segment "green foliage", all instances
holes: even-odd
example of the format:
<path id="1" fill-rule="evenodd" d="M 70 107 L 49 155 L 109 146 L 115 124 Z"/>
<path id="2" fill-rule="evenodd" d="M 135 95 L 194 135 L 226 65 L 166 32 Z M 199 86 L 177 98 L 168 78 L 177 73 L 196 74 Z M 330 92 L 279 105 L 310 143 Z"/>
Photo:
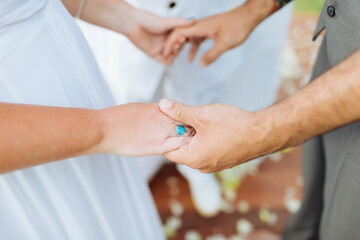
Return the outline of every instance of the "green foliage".
<path id="1" fill-rule="evenodd" d="M 295 0 L 295 12 L 300 13 L 316 13 L 320 12 L 325 1 L 326 0 Z"/>

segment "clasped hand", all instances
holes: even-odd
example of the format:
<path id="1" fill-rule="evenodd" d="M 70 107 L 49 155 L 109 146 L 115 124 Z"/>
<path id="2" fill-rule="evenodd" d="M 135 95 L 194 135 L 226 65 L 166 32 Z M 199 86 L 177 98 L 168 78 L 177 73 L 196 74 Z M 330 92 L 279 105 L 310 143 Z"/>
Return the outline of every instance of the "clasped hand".
<path id="1" fill-rule="evenodd" d="M 187 42 L 192 45 L 189 55 L 189 61 L 192 62 L 201 44 L 207 39 L 215 40 L 213 46 L 201 57 L 200 66 L 207 66 L 213 62 L 226 51 L 242 44 L 247 38 L 260 21 L 257 16 L 252 13 L 247 3 L 234 10 L 205 18 L 197 21 L 189 19 L 179 18 L 173 18 L 169 19 L 160 17 L 145 11 L 134 9 L 128 12 L 129 17 L 132 21 L 121 27 L 119 32 L 123 32 L 138 47 L 155 60 L 165 64 L 170 65 Z"/>

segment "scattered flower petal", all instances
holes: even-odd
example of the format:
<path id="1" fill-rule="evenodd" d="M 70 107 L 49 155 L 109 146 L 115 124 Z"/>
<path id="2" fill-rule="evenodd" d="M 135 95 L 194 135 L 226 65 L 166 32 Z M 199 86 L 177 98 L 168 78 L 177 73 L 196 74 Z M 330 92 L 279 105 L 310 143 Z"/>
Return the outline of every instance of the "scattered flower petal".
<path id="1" fill-rule="evenodd" d="M 249 234 L 253 231 L 254 227 L 252 223 L 245 219 L 241 219 L 239 220 L 238 220 L 236 224 L 236 228 L 239 234 L 242 234 L 240 235 L 245 236 Z"/>

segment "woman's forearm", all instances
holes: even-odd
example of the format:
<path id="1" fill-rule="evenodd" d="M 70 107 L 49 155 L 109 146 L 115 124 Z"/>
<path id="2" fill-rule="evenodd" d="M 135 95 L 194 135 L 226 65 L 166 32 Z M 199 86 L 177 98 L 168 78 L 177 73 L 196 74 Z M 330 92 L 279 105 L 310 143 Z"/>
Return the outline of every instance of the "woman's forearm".
<path id="1" fill-rule="evenodd" d="M 85 109 L 49 107 L 0 103 L 0 117 L 1 121 L 0 128 L 0 173 L 8 172 L 53 161 L 97 152 L 97 148 L 101 142 L 103 137 L 103 131 L 101 123 L 98 116 L 97 111 Z"/>
<path id="2" fill-rule="evenodd" d="M 86 0 L 81 12 L 80 17 L 83 21 L 108 29 L 121 33 L 126 35 L 128 31 L 132 28 L 135 23 L 133 20 L 136 9 L 124 1 L 122 0 Z M 71 15 L 75 16 L 77 13 L 81 4 L 81 0 L 62 0 L 63 3 L 68 10 Z"/>
<path id="3" fill-rule="evenodd" d="M 67 158 L 98 153 L 105 153 L 129 156 L 138 156 L 157 155 L 177 149 L 185 144 L 191 132 L 189 127 L 186 134 L 179 137 L 176 128 L 178 123 L 161 113 L 156 103 L 133 103 L 120 105 L 98 110 L 74 108 L 49 107 L 29 105 L 21 105 L 0 103 L 0 173 L 8 172 Z"/>

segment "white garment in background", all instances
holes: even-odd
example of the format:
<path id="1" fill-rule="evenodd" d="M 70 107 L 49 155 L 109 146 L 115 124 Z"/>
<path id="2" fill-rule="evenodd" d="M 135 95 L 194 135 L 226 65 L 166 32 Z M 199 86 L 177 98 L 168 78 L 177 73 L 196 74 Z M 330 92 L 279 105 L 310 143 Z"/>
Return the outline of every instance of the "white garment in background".
<path id="1" fill-rule="evenodd" d="M 99 154 L 60 161 L 0 175 L 0 240 L 62 240 L 66 239 L 81 240 L 141 240 L 148 239 L 155 240 L 164 239 L 159 219 L 144 179 L 140 175 L 135 162 L 110 155 Z M 33 104 L 68 107 L 103 108 L 114 104 L 113 99 L 86 42 L 74 21 L 59 0 L 1 0 L 0 5 L 0 102 Z"/>
<path id="2" fill-rule="evenodd" d="M 189 46 L 186 46 L 171 66 L 167 67 L 153 60 L 138 49 L 125 37 L 110 31 L 81 22 L 79 23 L 92 49 L 118 103 L 145 101 L 146 102 L 156 102 L 164 96 L 184 103 L 196 105 L 216 102 L 234 105 L 249 111 L 259 110 L 271 104 L 276 96 L 280 58 L 285 41 L 288 28 L 291 20 L 292 4 L 290 4 L 274 14 L 258 26 L 250 36 L 247 41 L 240 46 L 225 53 L 206 69 L 199 66 L 199 59 L 214 43 L 210 40 L 204 42 L 201 46 L 194 62 L 190 64 L 187 61 Z M 164 17 L 192 17 L 199 19 L 219 13 L 228 11 L 244 2 L 244 0 L 127 0 L 135 7 L 146 10 Z M 146 177 L 150 177 L 162 162 L 158 157 L 148 157 L 144 158 L 138 158 Z M 176 7 L 170 8 L 170 2 L 174 2 Z M 195 171 L 189 168 L 188 171 Z"/>

